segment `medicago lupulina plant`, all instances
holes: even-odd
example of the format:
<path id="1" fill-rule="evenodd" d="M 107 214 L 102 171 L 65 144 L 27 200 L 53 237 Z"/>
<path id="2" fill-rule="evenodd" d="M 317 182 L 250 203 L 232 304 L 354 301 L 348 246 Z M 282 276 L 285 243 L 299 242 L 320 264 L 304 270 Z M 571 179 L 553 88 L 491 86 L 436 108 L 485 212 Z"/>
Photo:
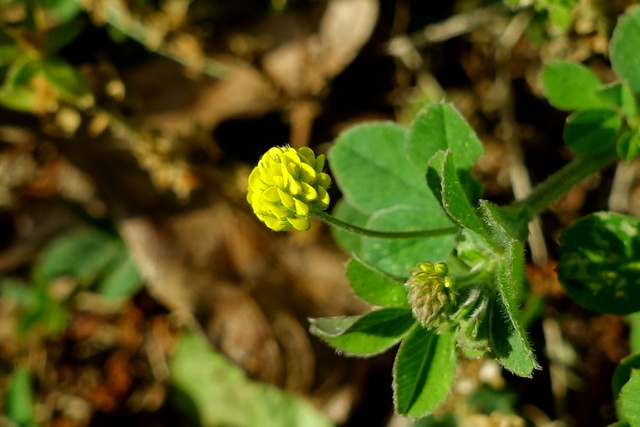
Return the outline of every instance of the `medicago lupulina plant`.
<path id="1" fill-rule="evenodd" d="M 451 104 L 431 104 L 421 111 L 407 129 L 389 122 L 367 123 L 351 128 L 339 136 L 330 150 L 328 163 L 343 197 L 328 215 L 330 176 L 324 172 L 325 156 L 316 156 L 310 148 L 275 147 L 267 152 L 249 178 L 248 199 L 259 219 L 276 231 L 309 229 L 311 215 L 331 224 L 337 241 L 352 257 L 345 269 L 355 293 L 376 308 L 360 316 L 312 319 L 311 331 L 344 354 L 363 357 L 376 355 L 399 344 L 393 371 L 394 402 L 397 413 L 416 418 L 432 412 L 446 398 L 452 386 L 458 354 L 471 358 L 492 357 L 511 373 L 529 378 L 539 366 L 527 336 L 521 309 L 528 301 L 524 272 L 528 223 L 576 184 L 619 159 L 627 161 L 636 158 L 640 150 L 640 119 L 638 108 L 640 93 L 640 66 L 637 43 L 640 38 L 640 8 L 620 19 L 611 42 L 611 63 L 620 80 L 605 85 L 586 66 L 560 61 L 549 64 L 541 74 L 543 86 L 552 106 L 572 112 L 566 123 L 564 138 L 577 157 L 534 189 L 527 198 L 502 207 L 481 199 L 483 187 L 469 171 L 484 150 L 477 136 Z M 603 211 L 576 221 L 562 236 L 558 274 L 569 296 L 585 307 L 599 312 L 626 315 L 640 311 L 640 225 L 635 218 Z M 613 382 L 622 418 L 632 422 L 640 417 L 640 352 L 625 358 Z"/>

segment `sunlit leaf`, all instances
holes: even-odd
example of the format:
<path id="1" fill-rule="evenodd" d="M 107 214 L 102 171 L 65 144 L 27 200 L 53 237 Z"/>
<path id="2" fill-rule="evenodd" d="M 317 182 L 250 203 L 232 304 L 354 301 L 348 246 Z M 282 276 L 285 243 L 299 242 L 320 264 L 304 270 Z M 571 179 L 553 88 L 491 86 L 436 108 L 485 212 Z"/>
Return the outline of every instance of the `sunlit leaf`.
<path id="1" fill-rule="evenodd" d="M 428 162 L 435 153 L 442 150 L 451 150 L 456 166 L 463 170 L 468 170 L 474 165 L 478 157 L 484 153 L 483 145 L 467 122 L 453 106 L 448 104 L 430 104 L 415 118 L 407 131 L 405 145 L 410 162 L 414 165 L 417 171 L 423 176 L 426 171 Z"/>
<path id="2" fill-rule="evenodd" d="M 422 417 L 436 409 L 449 394 L 455 375 L 455 368 L 457 360 L 455 352 L 455 340 L 452 332 L 445 332 L 438 334 L 416 325 L 400 346 L 394 365 L 394 400 L 396 411 L 400 414 L 412 417 Z"/>
<path id="3" fill-rule="evenodd" d="M 363 237 L 360 256 L 363 260 L 388 274 L 399 277 L 407 277 L 410 270 L 423 261 L 437 262 L 446 259 L 452 251 L 455 244 L 455 234 L 450 234 L 441 236 L 426 238 L 386 239 Z M 386 231 L 405 231 L 424 230 L 451 227 L 451 222 L 444 214 L 440 205 L 436 204 L 428 209 L 405 206 L 395 206 L 378 212 L 373 215 L 367 224 L 367 228 Z"/>
<path id="4" fill-rule="evenodd" d="M 632 369 L 629 381 L 626 384 L 622 389 L 620 393 L 620 404 L 622 412 L 627 422 L 632 426 L 636 426 L 640 425 L 640 369 Z"/>
<path id="5" fill-rule="evenodd" d="M 640 55 L 637 54 L 638 42 L 640 39 L 640 8 L 636 8 L 621 18 L 615 28 L 613 36 L 610 45 L 610 53 L 612 66 L 615 71 L 622 79 L 626 80 L 633 91 L 640 94 Z"/>
<path id="6" fill-rule="evenodd" d="M 374 310 L 361 316 L 356 316 L 332 318 L 322 318 L 312 319 L 310 331 L 330 344 L 337 349 L 350 355 L 371 356 L 385 351 L 399 342 L 415 322 L 409 308 L 385 308 Z"/>
<path id="7" fill-rule="evenodd" d="M 361 227 L 365 227 L 371 216 L 362 212 L 348 203 L 345 199 L 341 199 L 336 205 L 332 214 L 343 221 L 350 224 Z M 331 227 L 332 236 L 345 252 L 360 256 L 362 244 L 362 237 L 361 235 L 346 231 L 338 227 Z"/>
<path id="8" fill-rule="evenodd" d="M 67 22 L 77 16 L 82 10 L 82 4 L 76 0 L 34 0 L 49 13 L 53 15 L 60 24 Z"/>
<path id="9" fill-rule="evenodd" d="M 488 202 L 482 201 L 481 206 L 485 221 L 491 230 L 494 241 L 498 243 L 501 250 L 496 253 L 497 268 L 495 274 L 495 286 L 497 293 L 488 310 L 489 320 L 489 347 L 496 360 L 508 370 L 520 376 L 530 377 L 534 369 L 540 369 L 527 337 L 522 318 L 519 305 L 524 286 L 524 274 L 525 268 L 524 247 L 520 239 L 516 238 L 520 233 L 512 220 L 507 217 L 502 210 Z"/>
<path id="10" fill-rule="evenodd" d="M 633 369 L 640 369 L 640 353 L 634 353 L 627 356 L 621 360 L 615 370 L 612 382 L 614 395 L 616 398 L 621 391 L 623 387 L 629 380 Z"/>
<path id="11" fill-rule="evenodd" d="M 462 226 L 484 236 L 490 241 L 490 236 L 485 224 L 481 220 L 475 207 L 471 205 L 466 193 L 461 184 L 461 180 L 458 174 L 453 155 L 450 151 L 446 151 L 443 158 L 441 174 L 442 184 L 441 194 L 443 205 L 449 216 Z"/>
<path id="12" fill-rule="evenodd" d="M 601 81 L 595 74 L 585 67 L 577 63 L 564 61 L 554 61 L 545 67 L 541 75 L 541 79 L 545 93 L 551 104 L 559 109 L 571 111 L 606 107 L 605 102 L 598 96 L 597 92 L 601 85 Z"/>
<path id="13" fill-rule="evenodd" d="M 202 427 L 235 426 L 254 426 L 258 427 L 291 426 L 328 427 L 332 424 L 308 403 L 301 399 L 269 385 L 251 381 L 240 368 L 234 365 L 223 356 L 210 348 L 202 337 L 194 333 L 184 332 L 180 338 L 168 362 L 171 375 L 172 401 L 183 412 L 188 414 Z"/>
<path id="14" fill-rule="evenodd" d="M 5 411 L 6 417 L 18 427 L 25 427 L 34 426 L 35 416 L 35 411 L 32 387 L 32 379 L 31 372 L 26 368 L 18 368 L 11 375 L 9 386 L 6 392 L 5 399 Z"/>
<path id="15" fill-rule="evenodd" d="M 410 164 L 404 151 L 405 128 L 389 123 L 372 123 L 353 127 L 339 136 L 329 154 L 331 168 L 338 184 L 349 204 L 362 212 L 371 214 L 382 209 L 399 205 L 423 208 L 434 211 L 435 220 L 439 219 L 437 213 L 438 203 L 426 186 L 423 173 L 417 173 Z M 444 211 L 439 215 L 444 218 Z"/>
<path id="16" fill-rule="evenodd" d="M 407 292 L 403 284 L 376 270 L 369 266 L 364 264 L 356 259 L 351 259 L 346 266 L 346 274 L 349 279 L 351 287 L 358 296 L 371 304 L 386 307 L 408 307 Z"/>
<path id="17" fill-rule="evenodd" d="M 489 311 L 491 318 L 489 326 L 489 338 L 491 351 L 498 361 L 502 365 L 508 370 L 520 376 L 531 377 L 533 370 L 540 369 L 529 342 L 522 321 L 518 303 L 518 295 L 524 279 L 524 251 L 521 243 L 514 241 L 512 245 L 506 248 L 505 256 L 499 263 L 496 277 L 499 293 L 498 297 Z"/>
<path id="18" fill-rule="evenodd" d="M 113 262 L 122 247 L 122 243 L 108 234 L 95 229 L 80 229 L 62 235 L 51 242 L 41 256 L 41 265 L 43 274 L 51 279 L 63 276 L 71 276 L 77 279 L 81 284 L 86 285 L 92 284 L 105 270 L 109 264 Z"/>
<path id="19" fill-rule="evenodd" d="M 49 83 L 58 91 L 61 98 L 70 102 L 77 103 L 79 106 L 86 107 L 93 105 L 93 96 L 88 85 L 83 78 L 73 66 L 64 60 L 57 58 L 46 58 L 42 63 L 43 74 Z"/>
<path id="20" fill-rule="evenodd" d="M 105 276 L 98 282 L 98 290 L 104 297 L 116 300 L 131 297 L 142 288 L 143 284 L 142 278 L 138 269 L 126 248 L 123 246 L 115 259 L 106 272 Z"/>

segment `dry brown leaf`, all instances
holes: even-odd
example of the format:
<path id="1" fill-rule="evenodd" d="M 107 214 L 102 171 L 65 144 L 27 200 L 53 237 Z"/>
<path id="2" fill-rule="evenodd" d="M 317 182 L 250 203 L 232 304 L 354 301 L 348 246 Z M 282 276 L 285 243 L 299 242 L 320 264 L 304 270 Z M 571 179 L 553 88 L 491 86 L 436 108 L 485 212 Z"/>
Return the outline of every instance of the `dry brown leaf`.
<path id="1" fill-rule="evenodd" d="M 283 41 L 280 45 L 265 55 L 262 64 L 269 76 L 292 97 L 299 97 L 319 94 L 326 86 L 328 82 L 343 70 L 356 56 L 369 38 L 377 21 L 378 13 L 378 2 L 374 0 L 333 0 L 328 2 L 317 31 L 312 31 L 306 26 L 307 22 L 293 16 L 288 23 L 294 27 L 294 38 Z"/>
<path id="2" fill-rule="evenodd" d="M 277 91 L 269 80 L 251 65 L 233 58 L 220 56 L 216 58 L 228 69 L 228 76 L 221 81 L 203 75 L 195 79 L 187 77 L 182 66 L 166 59 L 159 59 L 136 69 L 123 77 L 128 95 L 128 102 L 137 113 L 134 119 L 142 125 L 163 130 L 168 135 L 189 135 L 197 127 L 212 129 L 222 122 L 232 118 L 241 118 L 258 117 L 278 107 L 279 103 Z M 150 74 L 156 78 L 149 78 Z"/>

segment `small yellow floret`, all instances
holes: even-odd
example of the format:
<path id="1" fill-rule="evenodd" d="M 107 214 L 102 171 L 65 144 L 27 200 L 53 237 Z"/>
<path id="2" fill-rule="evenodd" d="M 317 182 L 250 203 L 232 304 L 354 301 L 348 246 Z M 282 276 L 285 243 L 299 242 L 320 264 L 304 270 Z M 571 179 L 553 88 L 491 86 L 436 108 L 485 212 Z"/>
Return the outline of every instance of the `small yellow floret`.
<path id="1" fill-rule="evenodd" d="M 329 205 L 329 197 L 327 190 L 331 183 L 331 179 L 323 170 L 325 162 L 325 155 L 320 155 L 316 157 L 314 152 L 308 147 L 303 147 L 297 150 L 290 147 L 273 147 L 264 155 L 249 176 L 247 200 L 251 205 L 256 216 L 270 228 L 276 231 L 286 231 L 292 227 L 301 231 L 308 230 L 310 226 L 310 210 L 325 210 Z"/>

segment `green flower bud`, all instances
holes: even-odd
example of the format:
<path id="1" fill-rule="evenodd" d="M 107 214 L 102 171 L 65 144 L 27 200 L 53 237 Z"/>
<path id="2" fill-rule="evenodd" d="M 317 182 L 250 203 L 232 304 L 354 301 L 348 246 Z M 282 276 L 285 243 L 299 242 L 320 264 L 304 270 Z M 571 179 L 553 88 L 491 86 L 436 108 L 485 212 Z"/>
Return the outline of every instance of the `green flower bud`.
<path id="1" fill-rule="evenodd" d="M 302 231 L 310 229 L 310 210 L 325 210 L 329 205 L 329 197 L 327 189 L 331 183 L 331 177 L 322 171 L 326 160 L 324 155 L 315 156 L 314 152 L 308 147 L 303 147 L 297 150 L 290 147 L 272 147 L 262 158 L 249 176 L 247 200 L 251 205 L 256 216 L 270 228 L 276 231 L 286 231 L 293 227 L 298 230 Z"/>
<path id="2" fill-rule="evenodd" d="M 419 267 L 411 271 L 411 276 L 405 285 L 408 291 L 408 297 L 414 317 L 426 328 L 443 330 L 452 324 L 451 318 L 456 309 L 456 294 L 454 289 L 455 279 L 448 275 L 448 269 L 445 263 L 439 262 L 435 264 L 428 262 L 423 262 Z"/>

